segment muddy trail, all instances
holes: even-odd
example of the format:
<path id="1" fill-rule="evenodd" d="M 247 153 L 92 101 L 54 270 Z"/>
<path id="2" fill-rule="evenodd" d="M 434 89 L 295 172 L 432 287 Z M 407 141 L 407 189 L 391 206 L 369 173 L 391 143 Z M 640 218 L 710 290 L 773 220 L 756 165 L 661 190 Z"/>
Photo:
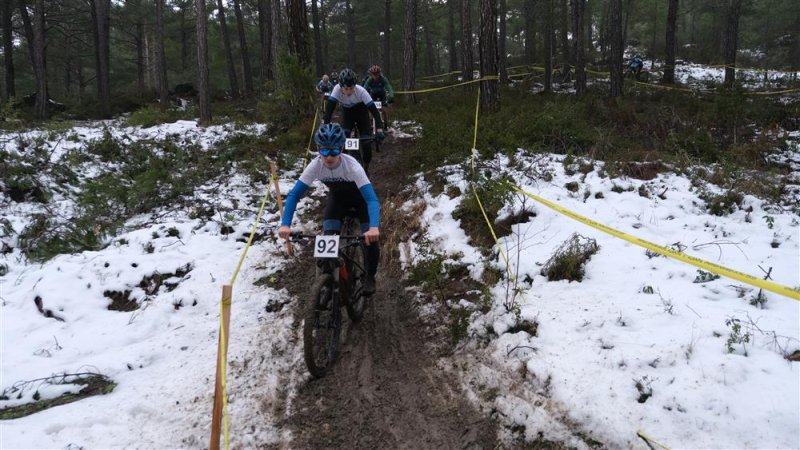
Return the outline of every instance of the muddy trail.
<path id="1" fill-rule="evenodd" d="M 449 351 L 447 327 L 433 327 L 425 324 L 418 318 L 414 293 L 404 286 L 396 257 L 397 231 L 388 228 L 404 226 L 402 217 L 387 221 L 382 217 L 382 260 L 377 279 L 377 291 L 370 301 L 364 319 L 352 327 L 346 317 L 340 354 L 332 370 L 322 379 L 301 381 L 289 408 L 278 420 L 278 427 L 289 430 L 293 439 L 287 445 L 292 448 L 342 448 L 363 449 L 386 448 L 444 448 L 453 449 L 494 448 L 498 445 L 496 427 L 492 420 L 480 414 L 460 390 L 457 376 L 442 369 L 436 362 Z M 390 136 L 383 151 L 374 157 L 370 169 L 370 177 L 381 200 L 383 212 L 398 211 L 405 200 L 400 190 L 409 182 L 399 171 L 400 156 L 414 143 L 409 139 L 396 139 Z M 296 326 L 301 327 L 300 308 L 304 303 L 314 271 L 310 254 L 293 259 L 284 272 L 287 290 L 300 301 L 292 302 Z"/>

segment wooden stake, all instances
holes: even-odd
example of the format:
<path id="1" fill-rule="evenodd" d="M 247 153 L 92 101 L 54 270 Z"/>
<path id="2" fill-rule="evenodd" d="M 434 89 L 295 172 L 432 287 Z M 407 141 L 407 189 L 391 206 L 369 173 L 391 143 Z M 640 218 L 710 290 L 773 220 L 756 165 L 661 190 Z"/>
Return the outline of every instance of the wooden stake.
<path id="1" fill-rule="evenodd" d="M 276 196 L 279 208 L 281 218 L 283 217 L 284 211 L 283 201 L 278 180 L 277 171 L 275 164 L 271 162 L 270 165 L 272 177 L 276 192 Z M 293 256 L 293 247 L 291 241 L 287 238 L 286 243 L 287 252 L 289 256 Z"/>
<path id="2" fill-rule="evenodd" d="M 229 329 L 232 294 L 232 285 L 224 285 L 222 289 L 222 314 L 221 327 L 218 348 L 218 353 L 216 377 L 211 429 L 211 438 L 209 450 L 219 450 L 220 446 L 220 438 L 222 422 L 223 398 L 223 388 L 222 384 L 223 374 L 223 356 L 227 363 L 227 356 L 228 344 L 230 340 Z"/>

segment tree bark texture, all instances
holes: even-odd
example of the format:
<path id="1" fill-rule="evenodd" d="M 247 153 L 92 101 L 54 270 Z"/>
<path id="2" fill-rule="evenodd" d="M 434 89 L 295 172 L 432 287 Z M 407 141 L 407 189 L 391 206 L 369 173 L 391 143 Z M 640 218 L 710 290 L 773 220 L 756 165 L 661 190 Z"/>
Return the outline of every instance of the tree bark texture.
<path id="1" fill-rule="evenodd" d="M 383 68 L 387 74 L 391 74 L 391 4 L 391 0 L 385 0 L 384 5 L 384 20 L 383 29 L 384 33 L 383 46 Z"/>
<path id="2" fill-rule="evenodd" d="M 45 21 L 44 0 L 36 0 L 35 3 L 33 22 L 33 33 L 34 37 L 33 46 L 33 57 L 35 62 L 34 69 L 36 88 L 36 96 L 34 110 L 35 117 L 40 120 L 44 120 L 48 118 L 48 100 L 45 49 Z"/>
<path id="3" fill-rule="evenodd" d="M 313 28 L 313 32 L 315 56 L 315 64 L 316 74 L 322 75 L 325 74 L 325 66 L 323 54 L 323 50 L 322 35 L 320 29 L 320 20 L 319 9 L 317 0 L 311 0 L 311 12 Z"/>
<path id="4" fill-rule="evenodd" d="M 727 24 L 725 36 L 725 75 L 724 84 L 731 88 L 735 82 L 735 73 L 736 55 L 738 47 L 738 33 L 739 21 L 741 13 L 742 4 L 742 0 L 729 0 L 728 7 Z"/>
<path id="5" fill-rule="evenodd" d="M 253 92 L 254 90 L 252 71 L 250 60 L 249 49 L 247 44 L 244 20 L 240 4 L 240 0 L 233 0 L 234 10 L 237 21 L 237 29 L 239 40 L 239 45 L 243 66 L 243 76 L 246 92 Z"/>
<path id="6" fill-rule="evenodd" d="M 459 7 L 456 3 L 456 0 L 447 0 L 448 16 L 448 45 L 449 67 L 449 72 L 454 72 L 458 70 L 458 49 L 456 45 L 455 30 L 455 16 Z"/>
<path id="7" fill-rule="evenodd" d="M 506 6 L 506 0 L 499 0 L 498 7 L 498 18 L 499 22 L 498 31 L 499 32 L 497 46 L 498 73 L 500 78 L 500 82 L 504 83 L 508 83 L 509 79 L 508 76 L 506 42 L 507 35 Z"/>
<path id="8" fill-rule="evenodd" d="M 559 19 L 560 27 L 559 33 L 562 52 L 562 57 L 561 62 L 565 65 L 571 63 L 570 46 L 568 36 L 569 13 L 568 0 L 561 0 L 559 7 Z"/>
<path id="9" fill-rule="evenodd" d="M 210 94 L 209 75 L 208 52 L 208 27 L 205 0 L 194 0 L 194 4 L 196 21 L 196 37 L 197 53 L 198 75 L 198 94 L 200 121 L 201 126 L 209 126 L 212 118 L 210 107 Z"/>
<path id="10" fill-rule="evenodd" d="M 679 0 L 669 0 L 665 38 L 665 64 L 664 75 L 662 81 L 663 83 L 672 84 L 674 83 L 676 53 L 677 46 L 676 41 L 676 25 Z"/>
<path id="11" fill-rule="evenodd" d="M 110 68 L 110 0 L 94 0 L 97 18 L 97 58 L 98 66 L 97 81 L 98 93 L 100 100 L 102 116 L 105 118 L 111 117 Z"/>
<path id="12" fill-rule="evenodd" d="M 220 29 L 222 35 L 227 66 L 230 89 L 230 93 L 233 98 L 238 98 L 239 92 L 238 82 L 233 54 L 230 39 L 228 32 L 224 8 L 222 0 L 217 0 L 218 18 L 220 22 Z"/>
<path id="13" fill-rule="evenodd" d="M 472 50 L 473 44 L 471 18 L 471 0 L 461 0 L 462 39 L 462 81 L 468 81 L 473 79 L 474 65 L 473 51 Z M 466 91 L 472 90 L 472 85 L 470 84 L 464 86 Z"/>
<path id="14" fill-rule="evenodd" d="M 555 44 L 555 39 L 553 25 L 553 0 L 544 0 L 545 16 L 544 62 L 545 67 L 544 80 L 544 88 L 545 92 L 550 92 L 552 88 L 553 56 Z"/>
<path id="15" fill-rule="evenodd" d="M 273 68 L 272 35 L 272 12 L 270 0 L 258 0 L 257 6 L 258 10 L 258 16 L 259 30 L 261 49 L 261 70 L 260 74 L 262 83 L 268 80 L 274 79 Z"/>
<path id="16" fill-rule="evenodd" d="M 610 86 L 610 93 L 611 97 L 617 97 L 622 96 L 623 78 L 622 68 L 623 60 L 622 18 L 622 0 L 611 0 L 611 10 L 610 27 L 611 37 Z"/>
<path id="17" fill-rule="evenodd" d="M 355 39 L 355 16 L 352 5 L 351 0 L 346 0 L 345 2 L 347 38 L 347 64 L 352 70 L 355 66 L 355 54 L 356 50 Z"/>
<path id="18" fill-rule="evenodd" d="M 498 39 L 497 34 L 498 12 L 497 0 L 481 0 L 480 29 L 479 47 L 480 57 L 480 70 L 481 76 L 484 80 L 480 82 L 481 89 L 480 96 L 481 108 L 483 112 L 495 112 L 499 107 L 499 98 L 498 83 L 497 79 L 485 79 L 489 77 L 496 77 L 498 74 L 497 51 Z"/>
<path id="19" fill-rule="evenodd" d="M 135 26 L 136 63 L 137 69 L 137 82 L 138 94 L 140 97 L 144 94 L 146 89 L 145 74 L 146 65 L 145 58 L 145 36 L 144 25 L 141 20 L 141 17 L 137 17 L 137 22 Z"/>
<path id="20" fill-rule="evenodd" d="M 165 50 L 164 13 L 165 0 L 155 0 L 156 12 L 156 36 L 157 40 L 156 47 L 156 74 L 160 105 L 162 109 L 167 107 L 169 103 L 169 94 L 167 72 L 167 66 Z"/>
<path id="21" fill-rule="evenodd" d="M 574 45 L 573 46 L 573 53 L 575 65 L 575 80 L 576 96 L 584 96 L 586 92 L 586 80 L 585 59 L 583 35 L 584 28 L 583 24 L 585 9 L 585 0 L 572 0 L 573 32 Z"/>
<path id="22" fill-rule="evenodd" d="M 531 0 L 529 1 L 525 1 L 523 5 L 524 25 L 525 27 L 524 40 L 525 62 L 529 64 L 534 63 L 536 59 L 535 36 L 535 12 L 536 0 Z"/>
<path id="23" fill-rule="evenodd" d="M 300 63 L 303 68 L 310 68 L 310 57 L 308 47 L 308 24 L 306 11 L 305 0 L 287 0 L 287 15 L 289 22 L 289 51 L 298 58 Z"/>
<path id="24" fill-rule="evenodd" d="M 406 12 L 405 16 L 403 61 L 404 65 L 403 76 L 403 86 L 405 91 L 413 91 L 415 88 L 415 77 L 417 53 L 416 31 L 417 27 L 417 0 L 405 0 Z M 409 95 L 411 102 L 416 102 L 415 96 L 412 94 Z"/>
<path id="25" fill-rule="evenodd" d="M 2 19 L 5 77 L 6 86 L 5 93 L 7 99 L 15 97 L 15 78 L 13 58 L 13 52 L 12 15 L 11 0 L 2 1 Z"/>
<path id="26" fill-rule="evenodd" d="M 19 0 L 19 7 L 20 13 L 23 23 L 23 28 L 27 43 L 29 51 L 28 52 L 31 63 L 31 67 L 35 67 L 34 52 L 33 48 L 34 42 L 34 37 L 33 26 L 30 19 L 28 12 L 27 5 L 25 0 Z M 92 7 L 92 12 L 94 15 L 94 10 Z"/>

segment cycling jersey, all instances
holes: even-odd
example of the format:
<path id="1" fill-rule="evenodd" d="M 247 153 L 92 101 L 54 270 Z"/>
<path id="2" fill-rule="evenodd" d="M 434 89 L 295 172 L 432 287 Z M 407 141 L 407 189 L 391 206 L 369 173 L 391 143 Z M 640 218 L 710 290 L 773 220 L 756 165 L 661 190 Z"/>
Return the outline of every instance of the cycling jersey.
<path id="1" fill-rule="evenodd" d="M 338 165 L 333 168 L 327 168 L 319 158 L 313 159 L 305 169 L 296 184 L 287 196 L 284 211 L 284 216 L 281 221 L 282 225 L 290 226 L 297 204 L 315 180 L 319 180 L 329 188 L 331 199 L 350 199 L 362 197 L 365 203 L 369 218 L 369 227 L 379 227 L 380 204 L 376 194 L 364 170 L 357 160 L 349 155 L 342 153 Z"/>
<path id="2" fill-rule="evenodd" d="M 372 99 L 368 92 L 360 85 L 355 85 L 353 92 L 349 95 L 345 95 L 342 91 L 341 85 L 336 85 L 331 94 L 330 99 L 341 104 L 343 108 L 349 108 L 363 102 L 368 107 L 373 103 Z"/>

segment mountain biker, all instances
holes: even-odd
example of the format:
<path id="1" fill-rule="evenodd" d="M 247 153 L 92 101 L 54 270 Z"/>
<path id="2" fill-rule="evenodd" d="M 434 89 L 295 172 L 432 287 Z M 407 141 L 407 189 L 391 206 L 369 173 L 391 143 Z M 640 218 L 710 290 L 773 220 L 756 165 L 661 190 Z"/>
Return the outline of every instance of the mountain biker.
<path id="1" fill-rule="evenodd" d="M 340 125 L 327 123 L 320 126 L 313 138 L 318 147 L 319 157 L 310 162 L 286 197 L 284 213 L 278 233 L 280 238 L 289 239 L 291 232 L 290 227 L 297 204 L 315 180 L 319 180 L 330 189 L 324 213 L 323 228 L 325 234 L 337 234 L 341 228 L 342 220 L 349 209 L 354 208 L 359 219 L 366 245 L 366 268 L 367 275 L 364 286 L 364 295 L 372 295 L 375 291 L 375 276 L 380 258 L 379 235 L 380 202 L 366 173 L 357 160 L 349 155 L 342 153 L 346 138 L 345 132 Z"/>
<path id="2" fill-rule="evenodd" d="M 385 107 L 385 105 L 393 102 L 394 93 L 391 85 L 388 79 L 382 73 L 380 66 L 374 64 L 369 70 L 370 75 L 365 81 L 363 85 L 374 101 L 381 101 Z M 388 116 L 387 114 L 385 126 L 388 128 Z"/>
<path id="3" fill-rule="evenodd" d="M 329 77 L 326 73 L 322 78 L 317 84 L 316 88 L 317 92 L 323 95 L 326 93 L 330 93 L 333 89 L 334 85 L 335 84 L 330 81 Z"/>
<path id="4" fill-rule="evenodd" d="M 323 118 L 323 124 L 329 124 L 337 103 L 341 103 L 343 110 L 341 125 L 348 137 L 353 127 L 357 126 L 362 137 L 371 135 L 372 131 L 368 113 L 372 114 L 376 123 L 375 137 L 380 141 L 384 140 L 383 124 L 378 110 L 368 92 L 361 86 L 356 83 L 356 75 L 350 68 L 346 68 L 339 73 L 339 83 L 334 88 L 328 100 Z M 363 165 L 368 166 L 372 156 L 372 145 L 366 142 L 362 145 Z"/>
<path id="5" fill-rule="evenodd" d="M 637 54 L 629 61 L 628 66 L 629 70 L 633 73 L 637 80 L 642 69 L 644 64 L 642 58 Z"/>

